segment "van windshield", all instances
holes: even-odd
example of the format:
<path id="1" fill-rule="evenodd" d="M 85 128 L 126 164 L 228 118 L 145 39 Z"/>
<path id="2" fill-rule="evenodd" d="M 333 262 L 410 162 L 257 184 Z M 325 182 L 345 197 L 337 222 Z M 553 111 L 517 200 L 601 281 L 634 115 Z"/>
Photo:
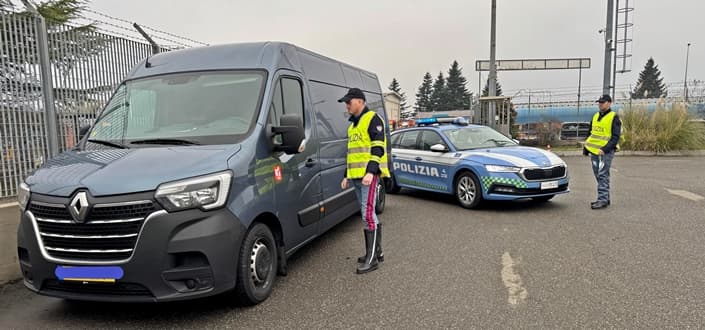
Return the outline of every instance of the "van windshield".
<path id="1" fill-rule="evenodd" d="M 260 104 L 265 77 L 263 72 L 230 72 L 181 73 L 141 79 L 126 82 L 119 87 L 98 118 L 89 135 L 88 141 L 111 143 L 122 146 L 132 147 L 138 144 L 236 144 L 246 136 L 256 118 L 257 110 Z M 189 143 L 174 143 L 180 141 Z"/>

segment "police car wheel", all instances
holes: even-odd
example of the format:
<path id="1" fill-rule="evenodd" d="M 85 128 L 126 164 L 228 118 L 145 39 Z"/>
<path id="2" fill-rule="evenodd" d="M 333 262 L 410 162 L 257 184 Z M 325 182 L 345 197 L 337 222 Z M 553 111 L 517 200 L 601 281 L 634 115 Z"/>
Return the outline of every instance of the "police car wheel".
<path id="1" fill-rule="evenodd" d="M 455 196 L 461 206 L 469 209 L 476 208 L 482 201 L 482 193 L 480 189 L 480 185 L 474 174 L 469 172 L 465 172 L 458 177 L 455 182 Z"/>
<path id="2" fill-rule="evenodd" d="M 254 305 L 262 302 L 268 298 L 272 291 L 273 285 L 276 278 L 278 262 L 277 246 L 273 236 L 269 228 L 265 225 L 261 223 L 256 223 L 248 232 L 244 240 L 240 251 L 235 293 L 237 297 L 238 302 L 243 305 Z"/>
<path id="3" fill-rule="evenodd" d="M 386 191 L 384 182 L 380 181 L 379 180 L 376 189 L 376 194 L 377 198 L 375 206 L 375 210 L 376 214 L 382 214 L 384 211 L 385 206 L 386 202 Z"/>

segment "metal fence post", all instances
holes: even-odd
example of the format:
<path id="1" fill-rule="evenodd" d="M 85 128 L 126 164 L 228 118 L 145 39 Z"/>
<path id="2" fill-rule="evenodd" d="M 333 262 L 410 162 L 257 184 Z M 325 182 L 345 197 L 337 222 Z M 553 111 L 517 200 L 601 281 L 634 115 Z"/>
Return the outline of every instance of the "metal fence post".
<path id="1" fill-rule="evenodd" d="M 53 89 L 53 83 L 51 71 L 51 63 L 49 54 L 48 35 L 46 21 L 42 15 L 37 11 L 36 6 L 27 0 L 22 0 L 25 6 L 35 17 L 35 21 L 37 29 L 37 48 L 39 60 L 42 88 L 42 94 L 44 103 L 45 121 L 47 136 L 48 157 L 53 157 L 57 155 L 59 150 L 58 143 L 58 139 L 57 120 Z"/>

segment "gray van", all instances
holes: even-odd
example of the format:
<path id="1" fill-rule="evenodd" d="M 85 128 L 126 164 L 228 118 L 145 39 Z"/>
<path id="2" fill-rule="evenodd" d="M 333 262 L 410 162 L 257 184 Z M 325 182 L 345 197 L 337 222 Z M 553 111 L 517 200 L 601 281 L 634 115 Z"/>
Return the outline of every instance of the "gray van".
<path id="1" fill-rule="evenodd" d="M 348 120 L 343 106 L 336 102 L 352 86 L 365 91 L 369 106 L 386 120 L 381 89 L 376 75 L 286 43 L 248 43 L 189 49 L 159 54 L 146 59 L 129 73 L 91 127 L 84 128 L 79 146 L 48 161 L 21 184 L 20 201 L 22 217 L 18 233 L 18 255 L 26 287 L 40 294 L 78 300 L 144 302 L 181 300 L 213 295 L 234 290 L 234 296 L 244 304 L 256 304 L 268 298 L 277 275 L 287 274 L 287 256 L 360 210 L 353 191 L 339 188 L 345 171 Z M 377 203 L 384 209 L 384 193 Z"/>

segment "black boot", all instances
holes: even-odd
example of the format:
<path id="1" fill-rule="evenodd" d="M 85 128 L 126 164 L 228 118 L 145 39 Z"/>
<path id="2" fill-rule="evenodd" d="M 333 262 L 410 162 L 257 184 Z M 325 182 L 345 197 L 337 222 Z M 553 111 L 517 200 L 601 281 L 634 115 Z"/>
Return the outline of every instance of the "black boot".
<path id="1" fill-rule="evenodd" d="M 357 270 L 357 274 L 362 274 L 370 272 L 376 270 L 378 267 L 377 255 L 378 235 L 379 230 L 369 230 L 365 229 L 364 232 L 365 236 L 366 250 L 367 259 L 362 264 L 358 266 Z"/>
<path id="2" fill-rule="evenodd" d="M 380 262 L 384 262 L 384 257 L 382 249 L 382 225 L 380 222 L 377 226 L 377 243 L 378 241 L 377 248 L 377 261 Z M 368 256 L 369 255 L 364 255 L 366 256 L 359 257 L 357 261 L 359 262 L 357 263 L 364 263 Z"/>

